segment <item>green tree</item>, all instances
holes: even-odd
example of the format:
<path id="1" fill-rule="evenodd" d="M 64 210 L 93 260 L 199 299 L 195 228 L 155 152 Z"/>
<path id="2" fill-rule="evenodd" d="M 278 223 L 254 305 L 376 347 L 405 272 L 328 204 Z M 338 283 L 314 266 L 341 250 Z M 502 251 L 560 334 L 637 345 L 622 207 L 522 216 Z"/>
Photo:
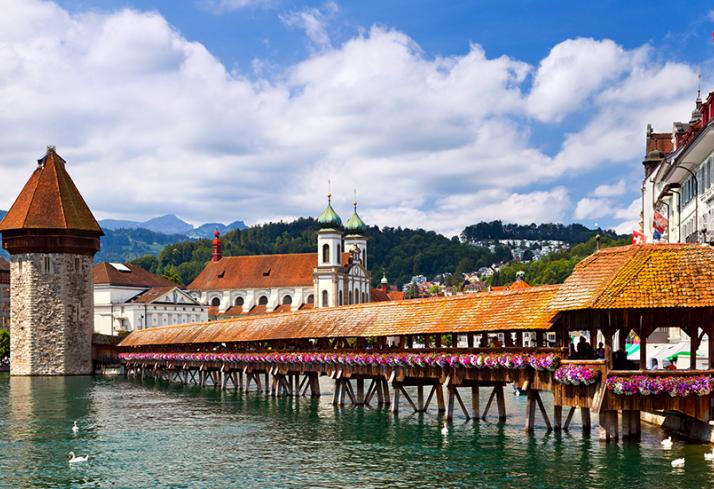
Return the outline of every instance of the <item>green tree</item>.
<path id="1" fill-rule="evenodd" d="M 10 356 L 10 333 L 6 330 L 0 328 L 0 358 L 4 358 Z"/>
<path id="2" fill-rule="evenodd" d="M 178 269 L 172 265 L 171 265 L 163 269 L 162 277 L 175 283 L 181 286 L 184 285 L 180 274 Z"/>
<path id="3" fill-rule="evenodd" d="M 157 257 L 152 255 L 146 255 L 144 256 L 130 261 L 131 264 L 138 266 L 143 269 L 152 273 L 156 273 L 159 266 L 159 261 Z"/>

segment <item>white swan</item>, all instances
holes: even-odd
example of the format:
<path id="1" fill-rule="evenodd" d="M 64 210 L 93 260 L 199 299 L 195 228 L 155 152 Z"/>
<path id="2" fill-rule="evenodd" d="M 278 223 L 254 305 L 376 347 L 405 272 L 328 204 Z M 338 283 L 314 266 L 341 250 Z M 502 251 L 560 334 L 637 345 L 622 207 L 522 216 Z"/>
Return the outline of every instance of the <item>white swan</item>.
<path id="1" fill-rule="evenodd" d="M 79 430 L 76 419 L 73 423 L 72 430 L 73 433 L 76 434 L 77 434 Z"/>
<path id="2" fill-rule="evenodd" d="M 661 444 L 662 448 L 666 450 L 670 450 L 672 448 L 673 444 L 671 437 L 671 436 L 661 441 Z"/>
<path id="3" fill-rule="evenodd" d="M 671 462 L 671 466 L 674 468 L 675 467 L 683 467 L 685 464 L 685 459 L 683 458 L 678 458 L 680 459 L 676 459 Z"/>
<path id="4" fill-rule="evenodd" d="M 705 460 L 708 461 L 714 461 L 714 450 L 713 448 L 711 453 L 705 453 L 704 456 Z"/>
<path id="5" fill-rule="evenodd" d="M 71 464 L 76 463 L 87 462 L 89 459 L 89 455 L 82 457 L 83 456 L 77 457 L 74 452 L 70 451 L 72 452 L 69 452 L 69 463 Z"/>

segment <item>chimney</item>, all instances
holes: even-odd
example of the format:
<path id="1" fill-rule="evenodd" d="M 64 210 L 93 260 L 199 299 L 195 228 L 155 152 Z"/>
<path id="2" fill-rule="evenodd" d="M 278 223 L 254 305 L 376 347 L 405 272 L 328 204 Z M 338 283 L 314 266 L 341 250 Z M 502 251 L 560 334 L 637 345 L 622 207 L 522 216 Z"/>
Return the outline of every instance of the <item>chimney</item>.
<path id="1" fill-rule="evenodd" d="M 212 255 L 211 262 L 219 262 L 222 258 L 222 243 L 220 239 L 220 233 L 217 228 L 214 234 L 215 237 L 212 242 Z"/>

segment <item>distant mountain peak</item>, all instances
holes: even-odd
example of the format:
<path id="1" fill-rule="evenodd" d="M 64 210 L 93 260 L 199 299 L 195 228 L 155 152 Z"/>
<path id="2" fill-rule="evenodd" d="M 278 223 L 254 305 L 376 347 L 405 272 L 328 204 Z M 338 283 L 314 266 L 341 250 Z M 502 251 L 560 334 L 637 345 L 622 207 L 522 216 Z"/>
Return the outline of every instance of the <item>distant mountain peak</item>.
<path id="1" fill-rule="evenodd" d="M 121 220 L 115 219 L 105 219 L 98 222 L 103 228 L 112 230 L 123 229 L 147 229 L 154 232 L 173 235 L 180 234 L 195 239 L 206 238 L 211 236 L 213 232 L 217 229 L 222 233 L 237 229 L 243 229 L 247 228 L 244 222 L 240 220 L 235 221 L 228 225 L 220 223 L 208 223 L 195 227 L 191 224 L 183 220 L 174 214 L 167 214 L 144 221 Z"/>

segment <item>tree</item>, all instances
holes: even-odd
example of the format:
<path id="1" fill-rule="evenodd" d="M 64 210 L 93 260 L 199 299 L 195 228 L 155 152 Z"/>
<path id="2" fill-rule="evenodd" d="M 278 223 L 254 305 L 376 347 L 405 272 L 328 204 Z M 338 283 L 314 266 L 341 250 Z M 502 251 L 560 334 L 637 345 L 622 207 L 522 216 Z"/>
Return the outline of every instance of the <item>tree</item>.
<path id="1" fill-rule="evenodd" d="M 10 356 L 10 335 L 8 331 L 0 328 L 0 358 L 4 358 Z"/>
<path id="2" fill-rule="evenodd" d="M 157 257 L 152 255 L 146 255 L 144 256 L 130 261 L 130 263 L 152 273 L 156 273 L 159 266 L 159 261 Z"/>
<path id="3" fill-rule="evenodd" d="M 162 272 L 162 277 L 175 283 L 180 286 L 184 286 L 182 281 L 181 276 L 177 268 L 171 265 L 164 269 L 163 274 Z"/>

